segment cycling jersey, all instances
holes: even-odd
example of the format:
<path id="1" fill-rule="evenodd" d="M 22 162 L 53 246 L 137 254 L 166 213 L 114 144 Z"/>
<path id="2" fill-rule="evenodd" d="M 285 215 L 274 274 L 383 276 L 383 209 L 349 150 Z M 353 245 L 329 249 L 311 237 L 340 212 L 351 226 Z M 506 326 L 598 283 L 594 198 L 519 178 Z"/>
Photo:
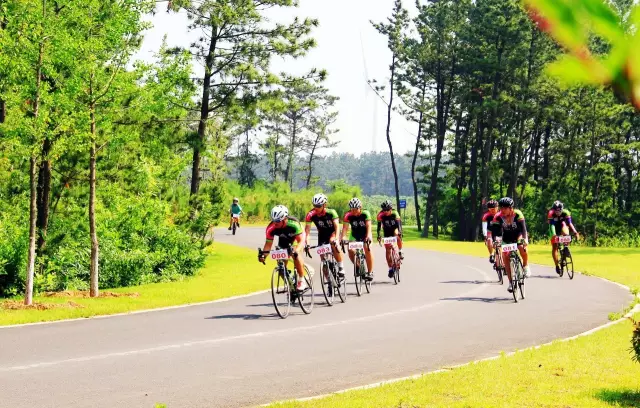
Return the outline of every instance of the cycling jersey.
<path id="1" fill-rule="evenodd" d="M 242 209 L 240 205 L 238 204 L 232 204 L 232 205 L 230 209 L 231 214 L 239 215 L 242 211 Z"/>
<path id="2" fill-rule="evenodd" d="M 495 215 L 488 211 L 483 215 L 482 220 L 482 226 L 483 236 L 487 237 L 488 227 L 489 225 L 493 219 Z"/>
<path id="3" fill-rule="evenodd" d="M 491 231 L 493 236 L 498 237 L 502 237 L 502 241 L 507 244 L 516 243 L 520 238 L 527 239 L 528 237 L 524 215 L 520 210 L 514 210 L 511 222 L 507 222 L 507 217 L 500 212 L 496 214 L 491 223 Z"/>
<path id="4" fill-rule="evenodd" d="M 335 227 L 334 220 L 340 219 L 336 211 L 332 209 L 326 209 L 323 215 L 318 214 L 314 208 L 307 214 L 306 219 L 307 225 L 314 223 L 318 231 L 318 245 L 324 245 L 329 243 L 330 239 L 335 233 Z"/>
<path id="5" fill-rule="evenodd" d="M 343 221 L 346 224 L 350 224 L 351 228 L 350 235 L 351 240 L 362 241 L 367 238 L 367 222 L 371 220 L 371 216 L 368 210 L 363 210 L 360 215 L 356 215 L 350 211 L 345 214 Z"/>
<path id="6" fill-rule="evenodd" d="M 381 225 L 382 226 L 384 237 L 390 237 L 395 236 L 396 229 L 400 229 L 401 222 L 400 220 L 400 216 L 397 211 L 393 210 L 388 215 L 383 211 L 380 212 L 377 217 L 378 225 L 378 233 Z"/>
<path id="7" fill-rule="evenodd" d="M 564 223 L 568 228 L 572 223 L 571 213 L 567 209 L 563 209 L 559 216 L 556 215 L 554 210 L 552 208 L 548 213 L 547 217 L 549 226 L 549 236 L 553 237 L 558 234 L 558 230 L 561 230 Z"/>
<path id="8" fill-rule="evenodd" d="M 286 248 L 290 246 L 294 243 L 296 237 L 304 233 L 299 221 L 293 217 L 288 217 L 287 222 L 284 227 L 276 227 L 275 223 L 271 222 L 266 229 L 266 240 L 271 243 L 277 235 L 279 238 L 278 246 L 281 248 Z"/>

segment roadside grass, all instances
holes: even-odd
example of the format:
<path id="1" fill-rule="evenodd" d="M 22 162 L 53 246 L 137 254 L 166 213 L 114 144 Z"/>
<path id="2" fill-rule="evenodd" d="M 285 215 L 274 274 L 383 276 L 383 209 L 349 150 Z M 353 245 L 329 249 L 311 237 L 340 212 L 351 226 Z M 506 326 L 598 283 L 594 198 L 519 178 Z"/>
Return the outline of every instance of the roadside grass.
<path id="1" fill-rule="evenodd" d="M 72 293 L 67 296 L 38 296 L 34 298 L 35 308 L 13 310 L 8 308 L 15 306 L 21 302 L 22 298 L 11 299 L 0 302 L 0 326 L 75 318 L 83 318 L 100 315 L 106 315 L 141 310 L 209 301 L 253 292 L 269 288 L 269 268 L 258 263 L 254 251 L 226 244 L 215 242 L 204 268 L 195 276 L 176 282 L 160 283 L 106 290 L 102 293 L 111 296 L 94 299 L 81 296 Z"/>
<path id="2" fill-rule="evenodd" d="M 575 270 L 584 274 L 602 277 L 628 286 L 635 294 L 640 288 L 640 248 L 597 248 L 581 246 L 572 246 L 571 251 L 573 258 Z M 407 247 L 481 257 L 488 257 L 488 252 L 483 242 L 461 242 L 448 239 L 421 239 L 416 228 L 408 228 L 403 231 Z M 554 265 L 551 255 L 551 244 L 529 244 L 530 263 L 550 266 Z"/>
<path id="3" fill-rule="evenodd" d="M 396 407 L 400 408 L 431 407 L 577 407 L 583 408 L 610 407 L 640 407 L 640 364 L 633 362 L 629 352 L 632 325 L 628 320 L 592 334 L 569 341 L 558 341 L 538 349 L 519 352 L 511 356 L 504 355 L 496 359 L 480 362 L 438 373 L 424 375 L 417 379 L 402 381 L 364 390 L 352 391 L 306 402 L 290 402 L 273 405 L 287 408 L 296 407 L 313 408 L 336 407 Z"/>

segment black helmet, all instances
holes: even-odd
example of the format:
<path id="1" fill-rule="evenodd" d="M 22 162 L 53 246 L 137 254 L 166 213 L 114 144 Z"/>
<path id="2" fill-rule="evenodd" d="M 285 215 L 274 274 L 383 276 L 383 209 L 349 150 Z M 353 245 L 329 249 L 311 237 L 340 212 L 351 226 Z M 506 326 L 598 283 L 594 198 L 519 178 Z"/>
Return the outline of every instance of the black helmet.
<path id="1" fill-rule="evenodd" d="M 496 200 L 492 199 L 487 202 L 487 208 L 497 208 L 498 206 L 498 202 Z"/>
<path id="2" fill-rule="evenodd" d="M 499 200 L 499 207 L 502 208 L 512 208 L 514 205 L 514 200 L 509 197 L 504 197 Z"/>
<path id="3" fill-rule="evenodd" d="M 564 208 L 564 204 L 560 201 L 558 200 L 553 203 L 552 208 L 554 210 L 563 210 Z"/>
<path id="4" fill-rule="evenodd" d="M 381 205 L 382 210 L 387 211 L 391 210 L 393 207 L 393 206 L 390 200 L 385 200 Z"/>

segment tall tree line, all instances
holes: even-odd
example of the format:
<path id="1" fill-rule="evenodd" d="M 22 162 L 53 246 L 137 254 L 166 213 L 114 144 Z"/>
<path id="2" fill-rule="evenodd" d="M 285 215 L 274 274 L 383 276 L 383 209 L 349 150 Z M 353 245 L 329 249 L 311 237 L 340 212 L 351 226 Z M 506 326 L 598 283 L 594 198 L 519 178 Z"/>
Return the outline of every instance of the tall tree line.
<path id="1" fill-rule="evenodd" d="M 416 122 L 418 133 L 415 156 L 424 157 L 425 165 L 421 167 L 425 196 L 423 236 L 438 235 L 442 222 L 451 225 L 456 239 L 473 240 L 478 239 L 479 221 L 487 199 L 512 196 L 529 219 L 535 234 L 542 235 L 545 228 L 545 212 L 556 198 L 564 201 L 590 242 L 599 243 L 611 236 L 637 237 L 640 212 L 633 203 L 638 200 L 638 143 L 640 139 L 640 123 L 636 112 L 605 89 L 585 86 L 563 86 L 545 74 L 544 67 L 562 52 L 528 17 L 518 0 L 418 1 L 417 12 L 403 31 L 397 66 L 391 68 L 391 76 L 395 76 L 398 95 L 404 102 L 403 112 Z M 591 51 L 597 55 L 608 51 L 607 42 L 593 34 L 590 44 Z M 620 2 L 621 16 L 628 12 L 629 2 Z M 401 1 L 397 0 L 391 16 L 397 16 Z M 398 34 L 383 33 L 395 42 Z"/>
<path id="2" fill-rule="evenodd" d="M 105 2 L 97 0 L 0 0 L 0 297 L 25 293 L 25 303 L 32 304 L 34 291 L 70 289 L 88 290 L 91 296 L 99 296 L 99 289 L 174 279 L 195 273 L 202 264 L 212 228 L 219 220 L 227 201 L 223 180 L 230 146 L 243 135 L 248 152 L 249 136 L 267 114 L 284 116 L 294 105 L 286 88 L 307 86 L 320 91 L 324 71 L 312 69 L 301 77 L 270 72 L 271 57 L 299 58 L 316 44 L 310 35 L 317 20 L 294 17 L 289 24 L 271 24 L 265 17 L 270 8 L 297 6 L 294 0 L 204 0 L 160 2 L 149 0 L 120 0 Z M 147 27 L 146 15 L 162 10 L 185 10 L 192 22 L 189 29 L 203 31 L 202 37 L 188 48 L 170 48 L 163 44 L 152 62 L 133 61 Z M 333 98 L 327 96 L 322 115 L 317 107 L 317 93 L 307 96 L 316 115 L 300 123 L 309 129 L 314 141 L 295 148 L 317 152 L 327 144 L 335 117 L 328 108 Z M 251 156 L 244 165 L 243 177 L 251 179 Z M 194 64 L 202 63 L 205 73 L 194 78 Z"/>

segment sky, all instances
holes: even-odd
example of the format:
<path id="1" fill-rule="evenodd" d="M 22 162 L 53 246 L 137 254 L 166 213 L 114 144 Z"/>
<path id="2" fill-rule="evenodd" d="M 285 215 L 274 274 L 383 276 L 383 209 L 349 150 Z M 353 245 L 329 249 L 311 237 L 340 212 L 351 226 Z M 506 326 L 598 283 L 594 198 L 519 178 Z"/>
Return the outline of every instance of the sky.
<path id="1" fill-rule="evenodd" d="M 372 27 L 370 21 L 381 22 L 390 16 L 394 0 L 300 0 L 299 7 L 279 11 L 269 16 L 274 21 L 289 21 L 295 16 L 317 18 L 320 24 L 312 34 L 318 45 L 305 56 L 295 61 L 278 59 L 273 62 L 273 72 L 283 71 L 300 74 L 314 67 L 327 70 L 328 76 L 325 85 L 332 94 L 341 98 L 336 106 L 339 116 L 334 128 L 340 131 L 332 137 L 341 142 L 335 151 L 344 151 L 356 154 L 372 151 L 388 151 L 386 136 L 387 106 L 372 92 L 365 79 L 376 79 L 380 82 L 388 80 L 391 55 L 387 47 L 387 40 Z M 189 33 L 187 27 L 188 21 L 185 13 L 166 13 L 162 4 L 156 14 L 147 19 L 154 25 L 146 34 L 137 58 L 150 61 L 159 48 L 165 35 L 169 46 L 188 46 L 197 36 L 197 32 Z M 391 134 L 394 151 L 400 154 L 412 150 L 415 143 L 416 125 L 406 121 L 398 112 L 392 115 Z"/>

